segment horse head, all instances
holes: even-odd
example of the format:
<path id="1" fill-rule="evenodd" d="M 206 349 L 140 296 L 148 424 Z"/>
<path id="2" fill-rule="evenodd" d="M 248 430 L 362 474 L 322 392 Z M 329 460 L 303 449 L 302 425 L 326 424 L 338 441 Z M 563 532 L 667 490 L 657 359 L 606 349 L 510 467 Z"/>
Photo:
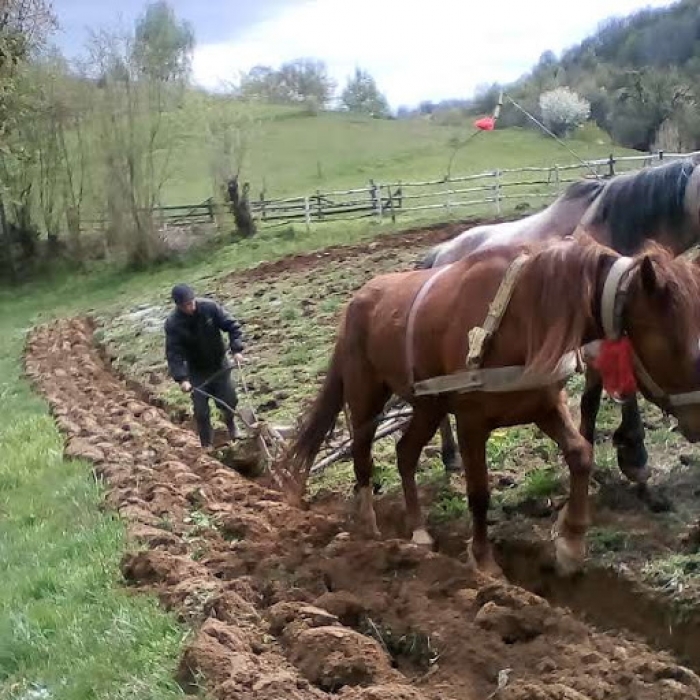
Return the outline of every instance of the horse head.
<path id="1" fill-rule="evenodd" d="M 654 244 L 650 244 L 634 258 L 621 258 L 628 266 L 624 305 L 620 311 L 618 332 L 628 335 L 634 351 L 635 373 L 639 381 L 639 390 L 663 410 L 677 417 L 680 432 L 691 442 L 700 441 L 700 275 L 696 265 L 684 259 L 674 258 L 671 253 Z"/>

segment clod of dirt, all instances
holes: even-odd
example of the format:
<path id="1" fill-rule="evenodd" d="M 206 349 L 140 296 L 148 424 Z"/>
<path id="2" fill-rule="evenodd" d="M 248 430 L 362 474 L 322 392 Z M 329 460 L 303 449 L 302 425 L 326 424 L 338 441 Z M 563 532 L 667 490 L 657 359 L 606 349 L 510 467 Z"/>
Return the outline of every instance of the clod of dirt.
<path id="1" fill-rule="evenodd" d="M 255 515 L 244 513 L 235 512 L 222 516 L 221 521 L 220 530 L 226 539 L 235 540 L 242 540 L 248 538 L 254 538 L 263 537 L 270 534 L 274 530 L 263 519 Z"/>
<path id="2" fill-rule="evenodd" d="M 501 581 L 495 581 L 481 587 L 476 594 L 476 603 L 480 607 L 489 602 L 493 602 L 501 606 L 517 610 L 527 606 L 538 606 L 549 607 L 547 602 L 539 596 Z"/>
<path id="3" fill-rule="evenodd" d="M 270 632 L 276 636 L 282 634 L 289 625 L 296 622 L 297 633 L 305 629 L 333 626 L 338 624 L 338 618 L 334 615 L 323 609 L 299 602 L 281 602 L 272 606 L 268 612 L 268 617 L 270 624 Z"/>
<path id="4" fill-rule="evenodd" d="M 347 591 L 338 591 L 325 593 L 314 601 L 314 605 L 318 607 L 326 610 L 336 616 L 343 625 L 353 628 L 357 627 L 361 618 L 366 612 L 366 606 L 361 602 L 357 596 Z"/>
<path id="5" fill-rule="evenodd" d="M 254 674 L 255 658 L 251 655 L 250 645 L 231 628 L 217 620 L 207 620 L 198 633 L 194 641 L 188 645 L 181 659 L 176 675 L 176 679 L 186 693 L 197 693 L 201 675 L 217 685 L 229 679 L 234 672 Z"/>
<path id="6" fill-rule="evenodd" d="M 328 692 L 335 692 L 347 685 L 367 685 L 400 680 L 400 674 L 392 669 L 387 655 L 376 641 L 347 628 L 339 627 L 320 627 L 302 632 L 294 641 L 291 657 L 294 663 L 309 681 Z"/>
<path id="7" fill-rule="evenodd" d="M 260 620 L 260 616 L 252 604 L 248 602 L 240 595 L 234 591 L 228 590 L 220 593 L 209 599 L 204 606 L 204 613 L 212 617 L 214 617 L 226 623 L 244 626 L 248 624 L 253 625 L 257 625 Z"/>
<path id="8" fill-rule="evenodd" d="M 206 569 L 185 556 L 174 556 L 158 550 L 152 550 L 126 554 L 123 558 L 121 567 L 122 574 L 127 582 L 140 585 L 149 584 L 166 584 L 175 585 L 186 579 L 206 577 L 207 573 Z"/>
<path id="9" fill-rule="evenodd" d="M 475 618 L 476 624 L 483 629 L 497 633 L 506 644 L 511 644 L 530 641 L 543 633 L 545 625 L 545 621 L 540 611 L 535 608 L 527 609 L 516 612 L 488 601 L 479 611 Z"/>
<path id="10" fill-rule="evenodd" d="M 507 686 L 495 696 L 500 700 L 590 700 L 592 699 L 573 689 L 558 683 L 553 684 L 546 687 L 529 683 L 521 686 Z"/>
<path id="11" fill-rule="evenodd" d="M 142 524 L 135 524 L 128 529 L 130 537 L 137 541 L 147 544 L 152 548 L 163 548 L 173 553 L 186 554 L 186 548 L 180 538 L 171 532 L 158 528 Z"/>
<path id="12" fill-rule="evenodd" d="M 343 700 L 425 700 L 425 696 L 413 687 L 394 683 L 394 684 L 379 685 L 361 689 L 355 688 L 345 690 L 338 695 Z"/>
<path id="13" fill-rule="evenodd" d="M 82 458 L 97 464 L 103 462 L 105 458 L 104 452 L 100 449 L 90 444 L 87 440 L 73 436 L 69 441 L 65 449 L 65 455 L 70 458 L 77 459 Z"/>

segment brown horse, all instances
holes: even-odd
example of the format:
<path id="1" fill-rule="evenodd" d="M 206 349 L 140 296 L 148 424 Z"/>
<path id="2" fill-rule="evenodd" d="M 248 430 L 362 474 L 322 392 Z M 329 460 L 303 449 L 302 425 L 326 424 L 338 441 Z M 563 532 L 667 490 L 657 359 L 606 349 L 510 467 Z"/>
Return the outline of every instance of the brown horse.
<path id="1" fill-rule="evenodd" d="M 620 174 L 607 181 L 600 180 L 575 182 L 552 204 L 536 214 L 511 222 L 476 226 L 431 249 L 419 263 L 420 268 L 436 268 L 470 254 L 493 246 L 534 243 L 553 237 L 564 238 L 580 228 L 599 242 L 625 255 L 635 254 L 651 239 L 678 255 L 700 241 L 700 155 L 695 155 L 651 168 Z M 644 483 L 650 475 L 647 450 L 644 444 L 645 433 L 636 397 L 633 393 L 621 405 L 622 421 L 612 436 L 620 469 L 633 482 Z M 602 395 L 602 384 L 596 372 L 589 367 L 586 374 L 586 384 L 581 400 L 581 431 L 588 440 L 594 443 L 596 418 Z M 442 455 L 446 470 L 457 470 L 461 466 L 448 417 L 441 423 Z"/>
<path id="2" fill-rule="evenodd" d="M 433 544 L 423 524 L 414 477 L 420 453 L 447 414 L 454 413 L 473 523 L 471 553 L 479 569 L 498 572 L 487 537 L 488 481 L 485 449 L 489 435 L 495 428 L 534 423 L 559 445 L 571 473 L 570 498 L 559 516 L 556 555 L 562 572 L 578 569 L 585 555 L 585 534 L 588 524 L 588 484 L 592 461 L 592 446 L 579 434 L 567 407 L 563 378 L 553 375 L 565 355 L 605 336 L 611 324 L 626 334 L 647 377 L 666 399 L 671 396 L 681 432 L 692 442 L 700 439 L 700 376 L 698 366 L 700 321 L 697 301 L 700 288 L 694 266 L 653 245 L 631 259 L 591 240 L 575 242 L 569 239 L 546 247 L 504 246 L 468 256 L 448 266 L 428 284 L 435 271 L 414 271 L 381 275 L 366 283 L 346 306 L 325 381 L 286 456 L 286 466 L 303 479 L 345 403 L 349 407 L 354 437 L 352 450 L 361 524 L 369 536 L 379 536 L 372 501 L 372 444 L 377 418 L 392 393 L 412 404 L 412 418 L 397 446 L 397 460 L 405 497 L 408 526 L 417 544 Z M 469 348 L 468 332 L 482 323 L 509 266 L 522 253 L 528 254 L 499 327 L 488 344 L 482 368 L 519 368 L 531 388 L 422 393 L 417 386 L 462 371 Z M 609 295 L 610 279 L 617 278 L 613 299 Z"/>

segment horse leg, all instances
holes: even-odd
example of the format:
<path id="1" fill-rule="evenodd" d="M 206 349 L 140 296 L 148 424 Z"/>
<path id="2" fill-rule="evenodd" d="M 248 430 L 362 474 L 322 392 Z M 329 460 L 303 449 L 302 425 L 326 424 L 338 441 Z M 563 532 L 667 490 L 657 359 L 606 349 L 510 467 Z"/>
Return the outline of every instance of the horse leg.
<path id="1" fill-rule="evenodd" d="M 647 463 L 648 456 L 644 443 L 645 433 L 640 414 L 636 395 L 622 403 L 622 421 L 613 435 L 613 443 L 617 449 L 617 457 L 618 465 L 623 474 L 631 481 L 637 483 L 646 483 L 650 475 Z M 586 382 L 581 401 L 581 412 L 580 433 L 593 446 L 595 442 L 595 426 L 602 393 L 602 382 L 599 374 L 589 367 L 586 371 Z"/>
<path id="2" fill-rule="evenodd" d="M 572 574 L 581 568 L 586 554 L 585 534 L 590 521 L 588 489 L 593 460 L 593 451 L 592 446 L 575 427 L 566 403 L 566 396 L 562 390 L 557 406 L 543 418 L 537 422 L 538 427 L 559 445 L 570 471 L 570 492 L 568 502 L 560 512 L 557 522 L 557 534 L 555 543 L 557 564 L 560 573 L 564 575 Z"/>
<path id="3" fill-rule="evenodd" d="M 637 396 L 635 395 L 622 403 L 622 421 L 613 435 L 613 443 L 616 448 L 618 465 L 623 474 L 632 482 L 642 484 L 646 483 L 651 475 L 648 466 L 648 454 L 644 444 L 645 432 L 638 406 Z"/>
<path id="4" fill-rule="evenodd" d="M 470 556 L 476 567 L 484 573 L 496 577 L 502 576 L 502 572 L 495 560 L 492 548 L 488 538 L 487 519 L 490 497 L 486 457 L 486 446 L 489 434 L 485 428 L 476 428 L 468 425 L 466 419 L 457 415 L 458 440 L 466 477 L 468 502 L 472 517 L 472 539 L 470 547 Z"/>
<path id="5" fill-rule="evenodd" d="M 352 381 L 345 381 L 346 391 L 346 400 L 350 410 L 353 439 L 351 452 L 356 480 L 356 500 L 360 526 L 367 536 L 373 538 L 380 537 L 373 505 L 373 496 L 372 475 L 373 471 L 372 444 L 377 428 L 376 419 L 380 414 L 390 394 L 389 389 L 374 379 L 371 374 L 363 372 L 357 374 L 353 373 Z"/>
<path id="6" fill-rule="evenodd" d="M 415 479 L 415 474 L 418 462 L 422 449 L 433 436 L 444 415 L 444 411 L 436 410 L 437 406 L 414 407 L 409 424 L 396 446 L 398 468 L 401 476 L 406 506 L 406 517 L 408 527 L 412 534 L 413 543 L 425 546 L 432 546 L 433 542 L 424 525 L 420 507 Z"/>
<path id="7" fill-rule="evenodd" d="M 582 395 L 580 406 L 580 434 L 593 446 L 595 443 L 595 431 L 597 415 L 599 410 L 603 390 L 602 381 L 599 374 L 590 368 L 587 368 L 585 374 L 585 386 Z"/>
<path id="8" fill-rule="evenodd" d="M 441 448 L 441 457 L 446 473 L 459 471 L 462 467 L 462 461 L 457 449 L 457 446 L 451 428 L 449 414 L 443 418 L 440 424 Z"/>

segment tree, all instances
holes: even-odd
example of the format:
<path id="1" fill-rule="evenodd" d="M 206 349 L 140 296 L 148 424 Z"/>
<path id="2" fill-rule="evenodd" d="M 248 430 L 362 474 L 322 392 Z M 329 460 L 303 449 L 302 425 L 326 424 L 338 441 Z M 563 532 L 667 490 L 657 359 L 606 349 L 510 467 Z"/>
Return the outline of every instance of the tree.
<path id="1" fill-rule="evenodd" d="M 613 110 L 613 135 L 623 143 L 641 150 L 648 150 L 653 144 L 662 125 L 684 110 L 686 106 L 694 104 L 694 97 L 691 89 L 677 71 L 662 71 L 654 69 L 627 72 L 623 86 L 616 92 Z"/>
<path id="2" fill-rule="evenodd" d="M 248 183 L 244 183 L 244 192 L 239 191 L 239 178 L 247 156 L 253 131 L 260 123 L 254 119 L 249 110 L 239 110 L 234 100 L 230 96 L 218 98 L 210 104 L 207 113 L 208 138 L 211 150 L 211 166 L 217 200 L 220 194 L 228 202 L 235 220 L 238 233 L 245 237 L 249 237 L 255 234 L 256 228 L 249 211 L 248 190 Z"/>
<path id="3" fill-rule="evenodd" d="M 590 104 L 566 86 L 543 93 L 540 97 L 539 104 L 542 118 L 545 125 L 558 136 L 566 135 L 584 123 L 590 117 Z"/>
<path id="4" fill-rule="evenodd" d="M 357 67 L 353 77 L 349 79 L 341 97 L 342 104 L 349 111 L 367 114 L 373 117 L 382 118 L 389 116 L 390 112 L 386 98 L 379 90 L 373 77 L 367 72 Z"/>
<path id="5" fill-rule="evenodd" d="M 35 239 L 34 229 L 29 218 L 30 209 L 28 203 L 31 194 L 31 185 L 27 186 L 27 174 L 25 153 L 17 132 L 18 126 L 32 119 L 32 101 L 24 92 L 22 77 L 32 52 L 43 43 L 57 24 L 49 3 L 45 0 L 3 0 L 0 10 L 0 166 L 2 173 L 0 189 L 0 268 L 13 283 L 18 280 L 19 269 L 13 248 L 16 238 L 25 242 L 25 252 L 31 249 L 30 243 Z M 11 202 L 17 221 L 9 220 L 6 201 Z"/>
<path id="6" fill-rule="evenodd" d="M 335 82 L 328 76 L 325 62 L 309 59 L 297 59 L 286 63 L 276 70 L 268 66 L 256 66 L 242 77 L 237 93 L 241 97 L 275 103 L 307 103 L 311 101 L 321 107 L 328 104 L 335 88 Z"/>
<path id="7" fill-rule="evenodd" d="M 135 34 L 101 32 L 94 37 L 91 58 L 96 74 L 100 79 L 98 114 L 101 158 L 104 176 L 104 196 L 111 244 L 124 246 L 130 266 L 142 267 L 159 258 L 163 252 L 163 245 L 154 216 L 154 210 L 159 204 L 163 187 L 171 175 L 171 156 L 179 137 L 183 121 L 178 115 L 187 82 L 187 71 L 180 70 L 182 63 L 173 64 L 171 52 L 149 51 L 144 54 L 143 31 L 138 41 Z M 137 26 L 137 33 L 143 26 L 143 19 Z"/>
<path id="8" fill-rule="evenodd" d="M 178 20 L 175 13 L 166 0 L 158 0 L 149 5 L 136 24 L 133 49 L 135 63 L 141 71 L 151 79 L 162 81 L 172 81 L 187 77 L 190 71 L 192 54 L 194 46 L 194 31 L 188 22 Z"/>

